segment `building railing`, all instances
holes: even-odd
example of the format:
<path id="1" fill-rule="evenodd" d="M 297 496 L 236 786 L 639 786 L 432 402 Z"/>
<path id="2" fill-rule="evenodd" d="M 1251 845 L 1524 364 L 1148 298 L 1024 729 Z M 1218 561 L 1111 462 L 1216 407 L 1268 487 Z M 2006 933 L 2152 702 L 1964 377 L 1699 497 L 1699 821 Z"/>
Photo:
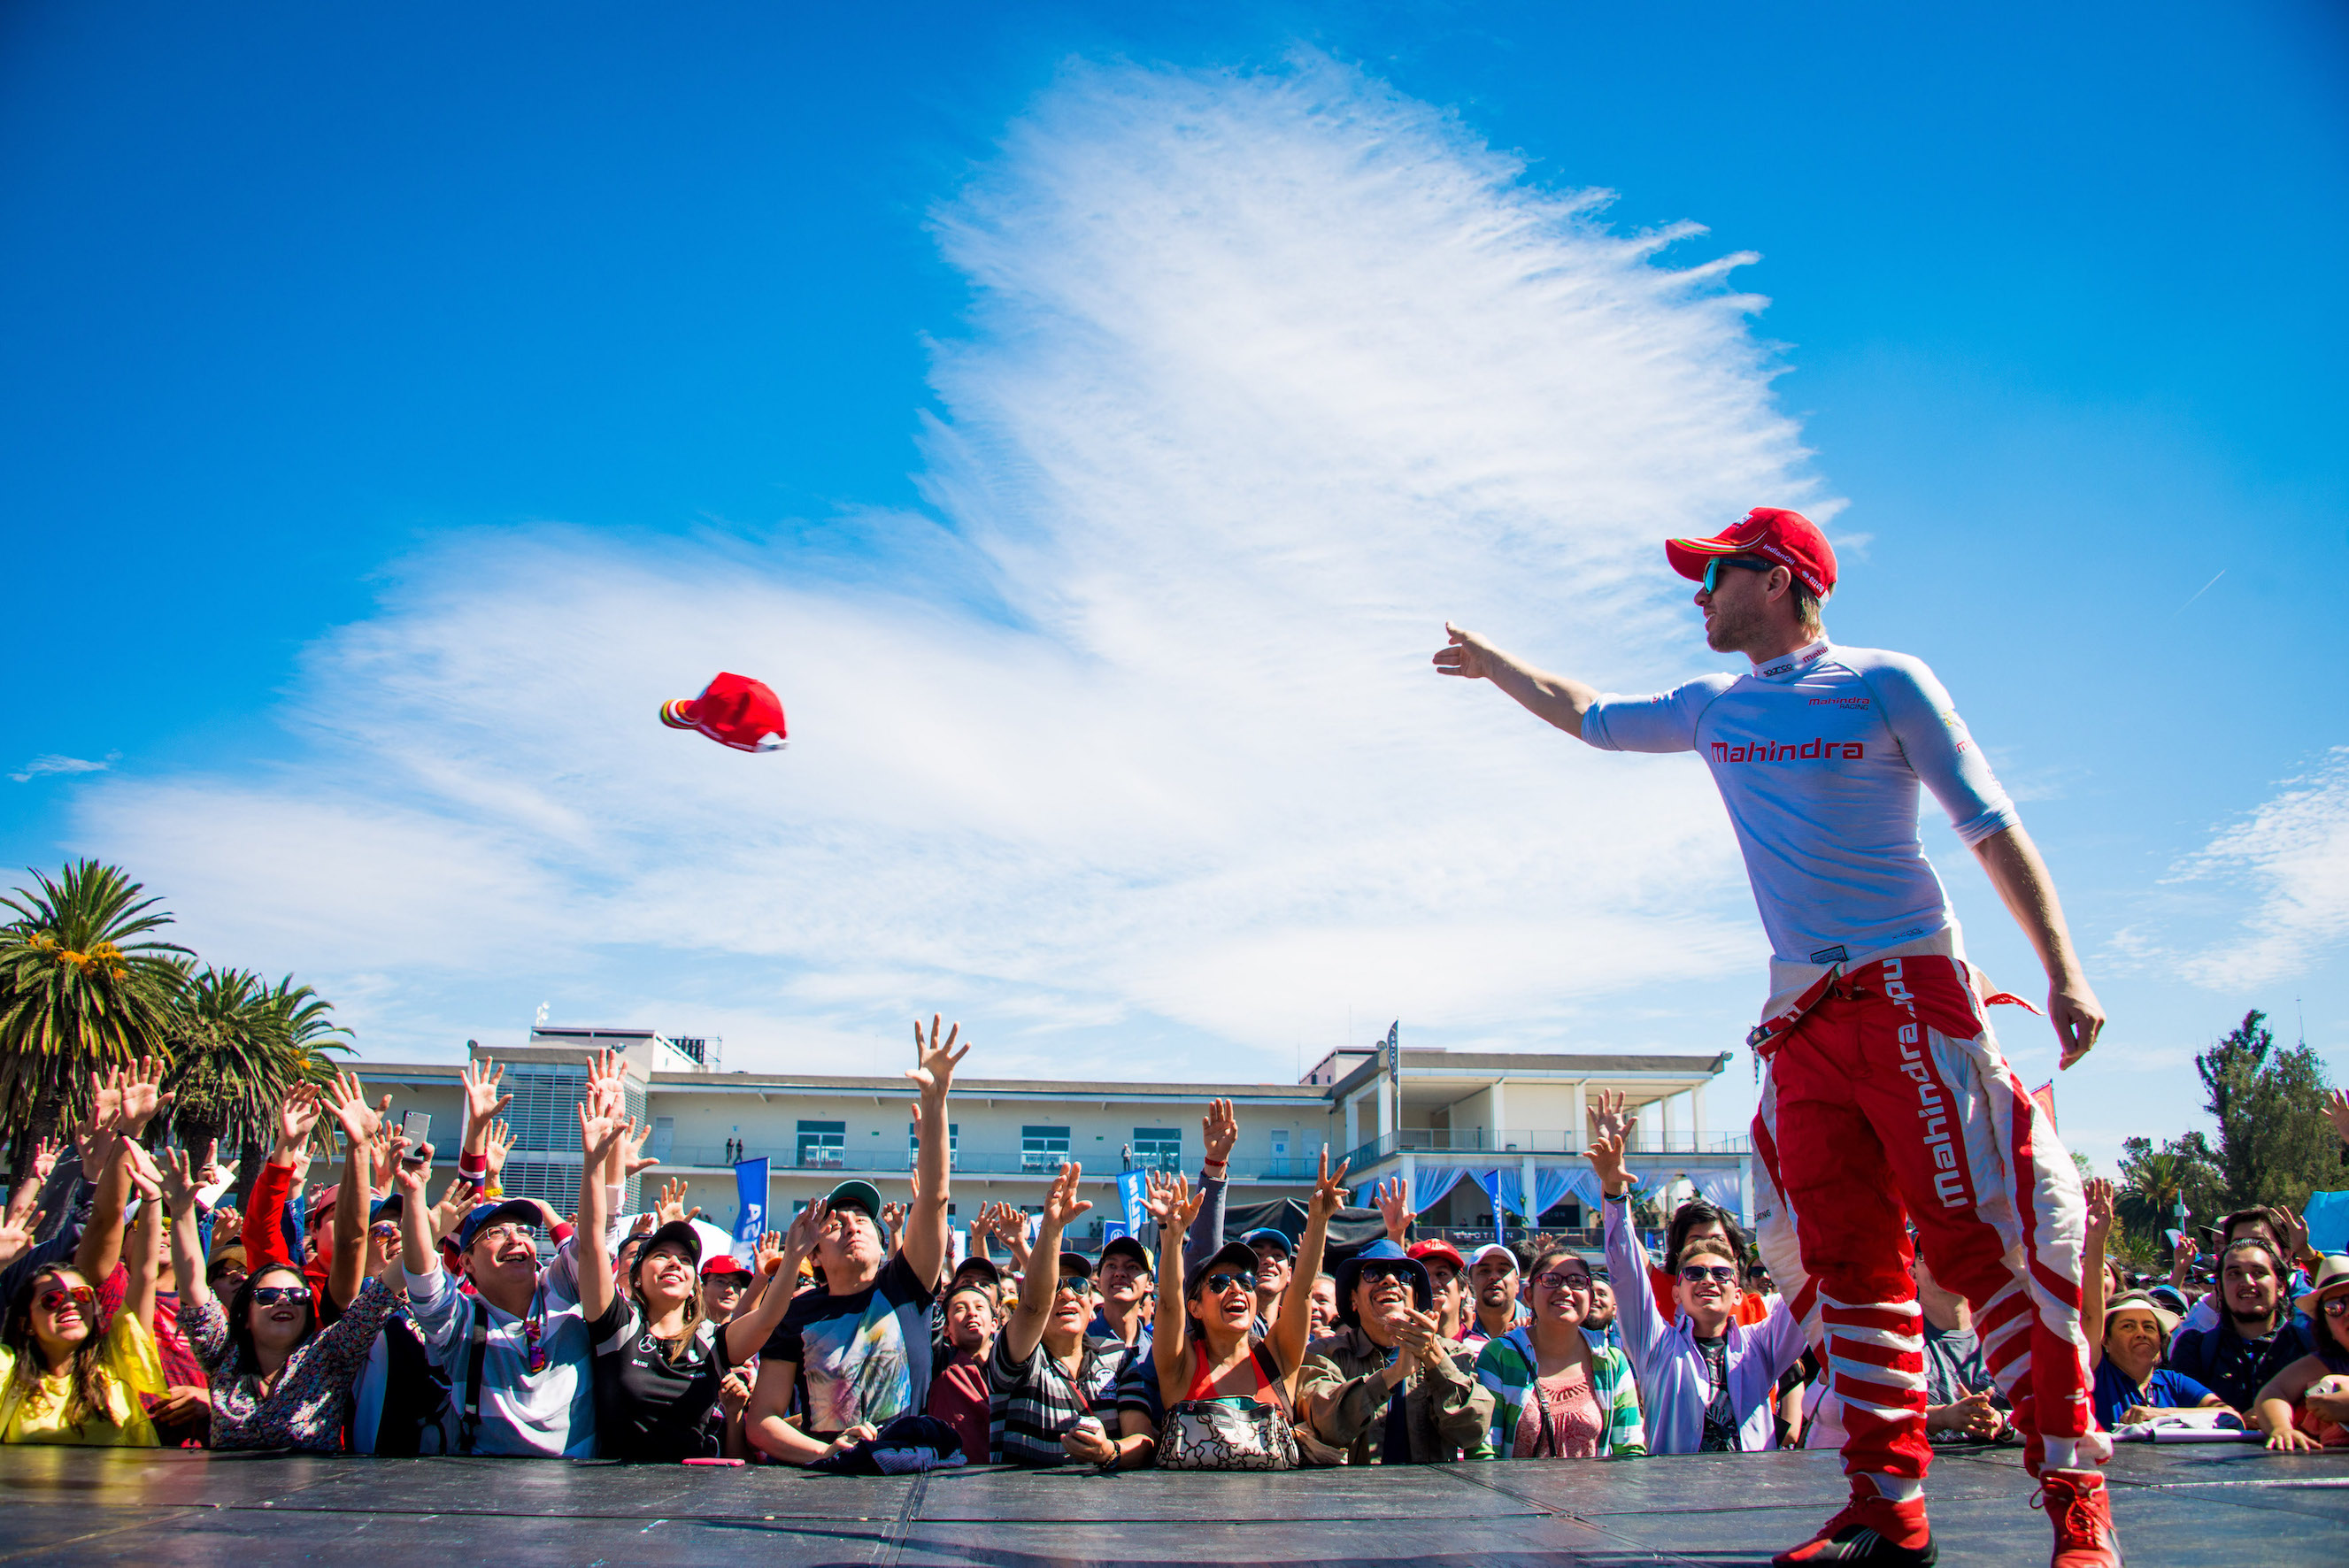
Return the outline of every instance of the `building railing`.
<path id="1" fill-rule="evenodd" d="M 844 1148 L 800 1150 L 793 1145 L 770 1146 L 673 1143 L 658 1157 L 664 1169 L 729 1170 L 736 1161 L 767 1157 L 771 1177 L 798 1171 L 819 1175 L 904 1175 L 915 1170 L 916 1155 L 901 1147 L 895 1150 Z M 1019 1150 L 980 1150 L 963 1147 L 952 1154 L 949 1170 L 959 1174 L 1021 1176 L 1045 1181 L 1057 1176 L 1061 1158 Z M 1237 1181 L 1310 1185 L 1316 1172 L 1317 1155 L 1230 1159 L 1228 1177 Z M 1104 1158 L 1098 1150 L 1082 1162 L 1086 1180 L 1112 1181 L 1122 1171 L 1115 1150 Z M 1123 1170 L 1181 1169 L 1154 1152 L 1134 1152 Z M 1197 1156 L 1188 1168 L 1197 1176 Z"/>
<path id="2" fill-rule="evenodd" d="M 1505 1164 L 1528 1154 L 1553 1156 L 1579 1155 L 1584 1149 L 1582 1133 L 1561 1130 L 1460 1130 L 1404 1128 L 1358 1145 L 1346 1158 L 1355 1172 L 1405 1152 L 1423 1154 L 1439 1162 Z M 1642 1128 L 1636 1130 L 1628 1156 L 1735 1157 L 1752 1153 L 1751 1134 L 1657 1132 Z"/>

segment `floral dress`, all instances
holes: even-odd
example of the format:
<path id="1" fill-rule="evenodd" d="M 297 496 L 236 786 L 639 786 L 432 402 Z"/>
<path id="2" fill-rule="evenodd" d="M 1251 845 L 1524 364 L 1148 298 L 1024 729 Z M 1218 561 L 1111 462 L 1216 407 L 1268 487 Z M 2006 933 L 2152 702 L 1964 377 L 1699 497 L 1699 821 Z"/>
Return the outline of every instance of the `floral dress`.
<path id="1" fill-rule="evenodd" d="M 211 1446 L 214 1449 L 293 1449 L 318 1452 L 341 1452 L 354 1383 L 386 1318 L 398 1305 L 397 1296 L 379 1279 L 369 1277 L 342 1316 L 296 1346 L 264 1394 L 259 1375 L 229 1369 L 233 1354 L 224 1306 L 214 1297 L 194 1311 L 183 1310 L 179 1319 L 208 1375 L 212 1396 Z"/>

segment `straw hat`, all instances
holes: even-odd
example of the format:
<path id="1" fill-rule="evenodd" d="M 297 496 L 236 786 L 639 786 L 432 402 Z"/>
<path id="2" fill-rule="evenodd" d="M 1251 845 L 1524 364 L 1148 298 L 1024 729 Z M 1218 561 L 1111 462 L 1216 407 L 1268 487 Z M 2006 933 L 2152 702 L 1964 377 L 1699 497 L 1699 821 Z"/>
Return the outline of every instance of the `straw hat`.
<path id="1" fill-rule="evenodd" d="M 2133 1290 L 2126 1292 L 2107 1302 L 2105 1308 L 2105 1325 L 2107 1329 L 2113 1314 L 2125 1308 L 2141 1308 L 2155 1315 L 2165 1346 L 2175 1334 L 2181 1320 L 2179 1316 L 2160 1305 L 2146 1291 Z"/>
<path id="2" fill-rule="evenodd" d="M 2349 1254 L 2333 1253 L 2324 1256 L 2307 1290 L 2298 1294 L 2295 1298 L 2296 1304 L 2310 1303 L 2349 1287 Z"/>

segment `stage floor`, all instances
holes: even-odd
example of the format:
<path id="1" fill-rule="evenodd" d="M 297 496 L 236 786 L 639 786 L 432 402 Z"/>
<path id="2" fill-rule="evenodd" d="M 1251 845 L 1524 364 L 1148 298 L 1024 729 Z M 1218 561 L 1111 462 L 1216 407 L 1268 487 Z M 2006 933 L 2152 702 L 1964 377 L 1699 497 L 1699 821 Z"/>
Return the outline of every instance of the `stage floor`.
<path id="1" fill-rule="evenodd" d="M 1501 1463 L 1255 1476 L 956 1470 L 916 1478 L 827 1478 L 772 1468 L 737 1470 L 460 1459 L 391 1460 L 0 1448 L 0 1563 L 274 1565 L 319 1561 L 378 1568 L 449 1568 L 451 1563 L 632 1568 L 659 1564 L 975 1564 L 1000 1568 L 1084 1563 L 1452 1563 L 1481 1568 L 1534 1564 L 1754 1563 L 1821 1521 L 1844 1494 L 1834 1455 L 1800 1453 L 1662 1459 L 1624 1463 Z M 2107 1470 L 2131 1568 L 2349 1562 L 2349 1454 L 2271 1457 L 2253 1446 L 2130 1447 Z M 2014 1449 L 1943 1453 L 1933 1467 L 1933 1511 L 1944 1564 L 2044 1563 L 2050 1536 Z"/>

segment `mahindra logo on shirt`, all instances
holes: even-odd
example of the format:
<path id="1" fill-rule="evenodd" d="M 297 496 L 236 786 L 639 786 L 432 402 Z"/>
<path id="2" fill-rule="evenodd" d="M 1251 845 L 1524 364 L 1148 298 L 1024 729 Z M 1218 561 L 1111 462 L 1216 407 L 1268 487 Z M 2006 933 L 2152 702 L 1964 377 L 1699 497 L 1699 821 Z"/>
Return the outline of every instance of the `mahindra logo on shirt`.
<path id="1" fill-rule="evenodd" d="M 1756 666 L 1755 675 L 1764 678 L 1774 678 L 1816 662 L 1826 655 L 1829 646 L 1823 641 L 1775 660 L 1767 665 Z"/>
<path id="2" fill-rule="evenodd" d="M 1764 741 L 1733 746 L 1725 741 L 1713 741 L 1710 746 L 1711 760 L 1722 763 L 1790 762 L 1799 760 L 1864 760 L 1864 742 L 1842 741 L 1819 737 L 1802 743 Z"/>
<path id="3" fill-rule="evenodd" d="M 1813 696 L 1808 699 L 1809 706 L 1824 706 L 1848 708 L 1865 708 L 1870 706 L 1870 698 L 1866 696 Z"/>

